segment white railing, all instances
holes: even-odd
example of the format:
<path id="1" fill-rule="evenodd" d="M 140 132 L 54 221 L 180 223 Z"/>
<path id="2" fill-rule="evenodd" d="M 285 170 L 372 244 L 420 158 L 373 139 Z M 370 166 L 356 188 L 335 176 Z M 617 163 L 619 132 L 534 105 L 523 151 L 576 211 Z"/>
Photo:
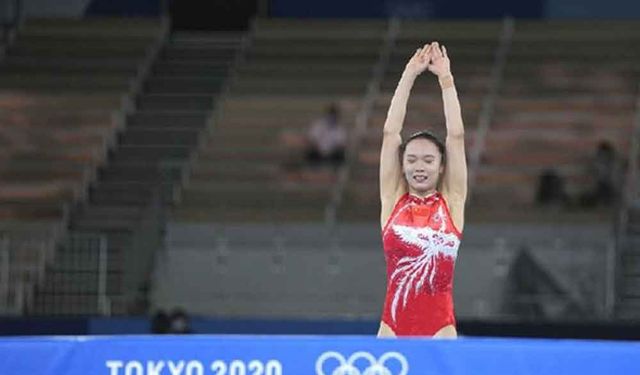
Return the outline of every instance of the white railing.
<path id="1" fill-rule="evenodd" d="M 104 236 L 100 236 L 99 241 L 98 277 L 98 310 L 103 316 L 111 316 L 111 301 L 107 293 L 107 284 L 108 262 L 108 254 L 107 241 Z"/>
<path id="2" fill-rule="evenodd" d="M 356 116 L 355 123 L 349 142 L 347 149 L 346 161 L 339 171 L 337 181 L 331 195 L 330 200 L 325 210 L 325 221 L 328 226 L 335 226 L 337 219 L 337 212 L 340 208 L 353 166 L 357 162 L 359 146 L 366 132 L 371 114 L 380 92 L 380 88 L 392 54 L 400 28 L 400 20 L 396 18 L 389 19 L 387 30 L 384 41 L 381 47 L 378 60 L 372 71 L 372 76 L 370 80 L 359 111 Z"/>
<path id="3" fill-rule="evenodd" d="M 481 162 L 482 155 L 484 151 L 486 138 L 493 116 L 499 91 L 502 85 L 506 63 L 514 32 L 515 21 L 511 18 L 504 18 L 503 25 L 498 47 L 496 51 L 492 68 L 489 90 L 483 99 L 481 110 L 479 115 L 476 133 L 473 146 L 470 151 L 469 160 L 469 176 L 468 181 L 470 194 L 467 201 L 471 201 L 475 181 Z"/>
<path id="4" fill-rule="evenodd" d="M 55 234 L 42 235 L 42 233 L 29 231 L 17 231 L 13 232 L 0 233 L 0 312 L 19 315 L 32 308 L 34 300 L 34 290 L 36 286 L 44 285 L 44 280 L 46 265 L 51 261 L 55 247 Z"/>

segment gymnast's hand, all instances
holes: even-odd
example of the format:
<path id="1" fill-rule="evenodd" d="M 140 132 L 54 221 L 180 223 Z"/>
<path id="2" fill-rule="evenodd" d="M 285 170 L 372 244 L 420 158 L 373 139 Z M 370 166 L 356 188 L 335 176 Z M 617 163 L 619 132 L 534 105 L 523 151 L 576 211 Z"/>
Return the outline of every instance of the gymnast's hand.
<path id="1" fill-rule="evenodd" d="M 445 45 L 439 46 L 438 42 L 434 42 L 430 45 L 429 56 L 427 61 L 429 61 L 428 70 L 439 78 L 443 78 L 447 76 L 451 75 L 450 64 L 450 60 L 447 54 L 447 52 Z"/>
<path id="2" fill-rule="evenodd" d="M 429 65 L 430 52 L 432 48 L 432 44 L 425 44 L 423 48 L 418 48 L 407 64 L 405 68 L 405 73 L 410 75 L 413 77 L 417 77 L 426 70 Z"/>

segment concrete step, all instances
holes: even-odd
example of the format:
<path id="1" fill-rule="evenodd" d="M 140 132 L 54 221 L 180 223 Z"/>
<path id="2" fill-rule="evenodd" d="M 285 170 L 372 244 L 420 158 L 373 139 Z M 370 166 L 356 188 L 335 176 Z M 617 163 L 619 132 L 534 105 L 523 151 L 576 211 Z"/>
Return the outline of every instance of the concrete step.
<path id="1" fill-rule="evenodd" d="M 324 209 L 329 201 L 329 191 L 298 190 L 300 191 L 275 190 L 270 188 L 266 191 L 255 187 L 244 188 L 240 185 L 234 186 L 221 186 L 217 184 L 199 183 L 190 185 L 184 193 L 181 205 L 185 207 L 196 207 L 208 209 L 224 208 L 232 210 L 253 207 L 256 211 L 265 210 L 281 210 L 285 211 L 289 209 L 295 210 L 295 207 L 300 206 L 310 210 Z"/>
<path id="2" fill-rule="evenodd" d="M 167 145 L 176 146 L 195 147 L 198 143 L 200 135 L 200 131 L 187 129 L 183 130 L 153 129 L 145 129 L 135 130 L 128 130 L 118 136 L 120 144 L 128 146 L 141 145 Z"/>
<path id="3" fill-rule="evenodd" d="M 155 186 L 144 183 L 137 184 L 133 183 L 102 183 L 90 191 L 90 202 L 94 204 L 103 205 L 123 205 L 128 204 L 138 206 L 144 206 L 153 203 Z M 122 223 L 128 227 L 135 226 L 138 220 L 130 220 Z M 85 219 L 78 223 L 88 223 Z"/>
<path id="4" fill-rule="evenodd" d="M 75 210 L 73 214 L 74 220 L 87 220 L 104 219 L 121 220 L 128 221 L 126 220 L 138 221 L 143 215 L 143 210 L 139 207 L 126 206 L 106 205 L 105 206 L 99 205 L 86 205 Z"/>
<path id="5" fill-rule="evenodd" d="M 366 87 L 366 81 L 358 82 L 352 82 L 310 81 L 299 82 L 295 83 L 291 82 L 284 82 L 276 78 L 264 78 L 266 79 L 234 83 L 232 90 L 234 94 L 241 95 L 306 95 L 310 96 L 347 95 L 360 96 L 364 94 Z"/>
<path id="6" fill-rule="evenodd" d="M 181 160 L 186 160 L 191 154 L 191 147 L 175 146 L 119 146 L 110 161 L 117 163 L 128 162 L 153 162 Z"/>
<path id="7" fill-rule="evenodd" d="M 200 152 L 200 157 L 205 160 L 250 160 L 271 161 L 275 162 L 282 161 L 290 154 L 290 150 L 284 149 L 271 142 L 263 142 L 263 145 L 258 147 L 251 147 L 251 145 L 226 144 L 215 140 L 208 147 Z"/>
<path id="8" fill-rule="evenodd" d="M 137 73 L 139 61 L 136 59 L 118 59 L 114 58 L 110 60 L 86 58 L 69 58 L 63 57 L 41 58 L 22 57 L 9 55 L 5 59 L 1 68 L 2 72 L 17 73 L 35 73 L 58 74 L 82 73 L 89 74 L 126 74 L 134 77 Z"/>
<path id="9" fill-rule="evenodd" d="M 76 91 L 83 91 L 100 90 L 103 92 L 109 92 L 116 91 L 125 92 L 129 87 L 132 81 L 132 77 L 127 75 L 99 76 L 90 77 L 90 76 L 72 74 L 64 76 L 61 75 L 29 74 L 22 75 L 14 74 L 12 75 L 0 75 L 0 85 L 5 89 L 23 89 L 58 90 L 63 89 L 67 92 Z"/>
<path id="10" fill-rule="evenodd" d="M 134 37 L 139 38 L 148 38 L 151 40 L 159 35 L 161 28 L 161 21 L 157 18 L 121 17 L 92 17 L 70 18 L 55 18 L 29 18 L 21 29 L 21 33 L 25 35 L 37 35 L 42 36 L 57 35 L 69 37 L 102 37 L 106 36 L 113 37 L 130 38 Z"/>
<path id="11" fill-rule="evenodd" d="M 269 179 L 277 178 L 282 173 L 280 165 L 269 163 L 264 163 L 252 161 L 236 161 L 232 164 L 225 160 L 214 160 L 210 161 L 200 161 L 192 167 L 190 182 L 216 179 L 226 181 L 230 180 L 237 181 L 262 181 Z"/>
<path id="12" fill-rule="evenodd" d="M 49 42 L 43 43 L 17 43 L 13 45 L 10 52 L 12 56 L 31 57 L 49 58 L 72 57 L 101 59 L 116 58 L 138 59 L 142 60 L 146 54 L 146 47 L 138 45 L 124 45 L 112 44 L 106 47 L 97 45 L 94 41 L 88 41 L 81 43 L 69 43 L 65 40 L 58 43 Z"/>
<path id="13" fill-rule="evenodd" d="M 134 165 L 112 165 L 110 164 L 98 171 L 100 182 L 138 182 L 161 181 L 164 177 L 172 181 L 179 181 L 182 177 L 182 170 L 180 166 L 165 169 L 165 172 L 161 173 L 156 166 Z"/>
<path id="14" fill-rule="evenodd" d="M 212 95 L 217 93 L 223 85 L 225 78 L 223 77 L 209 77 L 188 76 L 184 77 L 158 78 L 154 77 L 148 80 L 145 84 L 146 91 L 151 94 L 207 94 Z"/>
<path id="15" fill-rule="evenodd" d="M 183 60 L 212 60 L 227 61 L 231 60 L 235 57 L 236 49 L 236 45 L 224 46 L 214 46 L 212 47 L 204 45 L 195 45 L 187 46 L 175 44 L 170 44 L 162 51 L 161 58 L 164 59 L 174 59 L 179 58 Z"/>
<path id="16" fill-rule="evenodd" d="M 182 128 L 199 129 L 205 127 L 209 114 L 207 109 L 202 111 L 175 113 L 161 113 L 149 111 L 139 111 L 129 116 L 127 120 L 127 126 L 130 128 Z"/>
<path id="17" fill-rule="evenodd" d="M 119 233 L 130 234 L 137 226 L 139 222 L 138 220 L 116 220 L 105 218 L 92 218 L 92 219 L 80 217 L 77 219 L 73 219 L 70 223 L 70 228 L 75 231 L 80 231 L 96 233 Z M 101 200 L 103 201 L 89 202 L 93 205 L 110 205 L 108 204 L 116 205 L 127 204 L 135 206 L 129 202 L 115 202 L 112 200 Z M 137 206 L 144 207 L 144 205 L 140 204 Z"/>
<path id="18" fill-rule="evenodd" d="M 230 67 L 233 62 L 226 60 L 200 61 L 196 60 L 192 61 L 184 61 L 178 58 L 173 59 L 164 59 L 155 64 L 153 68 L 153 76 L 176 77 L 188 75 L 201 76 L 217 76 L 219 77 L 226 76 Z"/>
<path id="19" fill-rule="evenodd" d="M 216 97 L 214 96 L 215 92 L 209 92 L 203 95 L 199 94 L 192 95 L 178 94 L 146 94 L 139 97 L 137 101 L 138 109 L 140 111 L 148 112 L 159 111 L 195 111 L 204 112 L 213 110 Z"/>

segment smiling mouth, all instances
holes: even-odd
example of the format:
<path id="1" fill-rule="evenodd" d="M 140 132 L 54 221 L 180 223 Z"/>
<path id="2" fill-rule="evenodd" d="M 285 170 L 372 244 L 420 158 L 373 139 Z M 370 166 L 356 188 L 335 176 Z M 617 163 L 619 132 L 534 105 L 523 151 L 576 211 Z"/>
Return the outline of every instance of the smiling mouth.
<path id="1" fill-rule="evenodd" d="M 427 181 L 428 180 L 428 176 L 413 176 L 414 181 L 419 182 L 417 183 L 422 183 Z"/>

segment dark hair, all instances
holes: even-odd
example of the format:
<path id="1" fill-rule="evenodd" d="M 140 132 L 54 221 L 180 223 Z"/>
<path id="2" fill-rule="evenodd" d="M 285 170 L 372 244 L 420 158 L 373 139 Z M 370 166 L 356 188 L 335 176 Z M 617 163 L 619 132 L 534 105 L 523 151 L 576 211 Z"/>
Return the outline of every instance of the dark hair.
<path id="1" fill-rule="evenodd" d="M 599 153 L 603 153 L 607 155 L 613 155 L 615 152 L 613 145 L 609 142 L 605 140 L 601 141 L 600 141 L 598 145 L 597 150 Z"/>
<path id="2" fill-rule="evenodd" d="M 410 135 L 407 139 L 403 141 L 399 148 L 400 162 L 402 166 L 403 162 L 403 159 L 406 148 L 408 144 L 412 141 L 416 139 L 426 139 L 434 143 L 440 152 L 442 165 L 446 165 L 446 149 L 444 143 L 432 132 L 427 130 L 423 130 Z"/>

